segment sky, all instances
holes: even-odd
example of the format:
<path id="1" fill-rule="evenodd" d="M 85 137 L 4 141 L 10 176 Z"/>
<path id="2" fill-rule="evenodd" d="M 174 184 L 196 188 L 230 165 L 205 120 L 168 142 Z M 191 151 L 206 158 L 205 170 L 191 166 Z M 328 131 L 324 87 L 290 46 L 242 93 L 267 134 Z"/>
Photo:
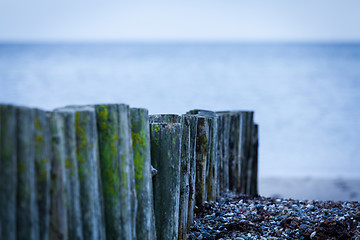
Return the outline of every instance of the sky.
<path id="1" fill-rule="evenodd" d="M 177 0 L 170 1 L 160 0 L 147 1 L 143 0 L 103 0 L 50 0 L 0 0 L 0 41 L 165 41 L 360 41 L 360 11 L 360 0 L 303 0 L 299 1 L 279 0 Z"/>

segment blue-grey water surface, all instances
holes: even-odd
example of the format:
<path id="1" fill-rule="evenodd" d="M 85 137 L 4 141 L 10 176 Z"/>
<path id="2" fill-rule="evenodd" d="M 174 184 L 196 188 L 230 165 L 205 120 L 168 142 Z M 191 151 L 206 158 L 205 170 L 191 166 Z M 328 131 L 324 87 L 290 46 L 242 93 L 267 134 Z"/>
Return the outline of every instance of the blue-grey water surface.
<path id="1" fill-rule="evenodd" d="M 154 43 L 112 44 L 0 44 L 0 102 L 44 108 L 48 110 L 70 104 L 115 103 L 126 103 L 134 107 L 144 107 L 149 109 L 151 113 L 183 113 L 192 108 L 201 108 L 216 110 L 250 109 L 255 111 L 255 120 L 260 124 L 260 176 L 360 177 L 360 44 L 296 44 L 192 43 Z"/>

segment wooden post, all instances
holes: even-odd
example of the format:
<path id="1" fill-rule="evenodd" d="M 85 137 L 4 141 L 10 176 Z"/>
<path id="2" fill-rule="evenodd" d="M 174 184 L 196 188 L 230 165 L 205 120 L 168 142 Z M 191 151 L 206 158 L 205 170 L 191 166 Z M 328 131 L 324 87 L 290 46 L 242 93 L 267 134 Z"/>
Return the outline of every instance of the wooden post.
<path id="1" fill-rule="evenodd" d="M 181 116 L 171 114 L 149 115 L 146 109 L 129 109 L 129 105 L 119 104 L 90 106 L 75 106 L 58 109 L 50 113 L 37 109 L 0 105 L 0 223 L 0 239 L 94 239 L 186 239 L 186 234 L 193 221 L 194 204 L 201 205 L 206 201 L 219 200 L 219 192 L 227 189 L 252 196 L 257 195 L 258 147 L 258 125 L 254 124 L 252 111 L 213 112 L 204 110 L 192 110 Z M 159 173 L 152 179 L 151 172 L 152 163 Z"/>
<path id="2" fill-rule="evenodd" d="M 39 220 L 36 191 L 35 168 L 35 151 L 33 137 L 34 139 L 34 130 L 35 110 L 33 109 L 22 107 L 17 107 L 17 113 L 18 143 L 17 147 L 18 155 L 18 175 L 17 198 L 17 239 L 39 239 Z"/>
<path id="3" fill-rule="evenodd" d="M 133 154 L 132 136 L 131 123 L 130 109 L 128 105 L 122 104 L 118 104 L 119 112 L 124 114 L 120 114 L 120 130 L 124 132 L 120 132 L 124 137 L 120 139 L 120 147 L 123 149 L 127 149 L 120 154 L 120 158 L 123 165 L 124 164 L 129 163 L 129 172 L 128 176 L 130 197 L 131 214 L 132 234 L 132 238 L 136 240 L 136 227 L 137 205 L 136 185 L 135 178 L 135 174 Z"/>
<path id="4" fill-rule="evenodd" d="M 50 213 L 50 175 L 52 154 L 51 143 L 51 137 L 50 124 L 48 116 L 43 110 L 35 109 L 34 129 L 34 133 L 33 140 L 35 144 L 35 165 L 37 196 L 37 202 L 39 213 L 39 233 L 40 239 L 44 240 L 49 239 Z"/>
<path id="5" fill-rule="evenodd" d="M 236 192 L 237 190 L 237 186 L 239 182 L 240 174 L 239 176 L 240 171 L 239 160 L 240 162 L 239 155 L 240 127 L 240 115 L 233 112 L 231 112 L 230 115 L 230 130 L 229 135 L 230 133 L 229 142 L 229 190 Z"/>
<path id="6" fill-rule="evenodd" d="M 186 115 L 182 115 L 182 121 L 183 127 L 181 145 L 181 159 L 180 182 L 180 192 L 179 215 L 179 239 L 187 239 L 187 235 L 189 223 L 189 208 L 193 208 L 190 210 L 193 212 L 194 203 L 195 171 L 194 167 L 195 165 L 195 145 L 196 129 L 197 117 L 192 115 L 188 115 L 184 114 Z M 191 189 L 191 196 L 190 193 L 190 187 Z"/>
<path id="7" fill-rule="evenodd" d="M 82 213 L 83 234 L 85 240 L 100 240 L 105 239 L 105 230 L 103 208 L 102 189 L 100 177 L 100 171 L 98 151 L 98 141 L 96 123 L 95 111 L 93 107 L 87 106 L 79 107 L 72 107 L 75 112 L 76 145 L 77 149 L 77 158 L 79 171 L 80 187 L 80 198 Z"/>
<path id="8" fill-rule="evenodd" d="M 240 181 L 237 186 L 237 192 L 244 194 L 249 194 L 249 190 L 248 187 L 250 183 L 247 182 L 249 181 L 248 174 L 249 174 L 248 170 L 250 154 L 251 143 L 252 139 L 253 117 L 253 112 L 249 111 L 241 111 L 240 113 L 239 111 L 241 118 L 241 126 L 240 155 L 240 170 L 241 168 L 240 177 Z"/>
<path id="9" fill-rule="evenodd" d="M 205 202 L 207 198 L 206 175 L 206 168 L 208 160 L 208 152 L 210 151 L 208 142 L 210 137 L 210 131 L 208 122 L 205 117 L 198 116 L 197 132 L 196 141 L 196 150 L 195 148 L 196 153 L 195 157 L 196 157 L 196 164 L 195 195 L 195 205 L 200 206 Z"/>
<path id="10" fill-rule="evenodd" d="M 121 199 L 120 191 L 122 186 L 124 189 L 124 183 L 122 182 L 120 171 L 121 166 L 119 156 L 120 149 L 119 148 L 119 113 L 116 105 L 95 105 L 96 113 L 99 144 L 99 149 L 101 174 L 104 202 L 104 210 L 106 225 L 106 236 L 112 239 L 116 239 L 120 238 L 127 239 L 131 238 L 131 227 L 126 225 L 131 223 L 130 219 L 126 219 L 127 221 L 122 224 L 122 219 L 124 219 L 130 215 L 130 208 L 129 193 L 125 192 L 126 199 Z M 124 206 L 121 205 L 123 202 Z"/>
<path id="11" fill-rule="evenodd" d="M 256 124 L 255 123 L 252 129 L 252 137 L 251 141 L 250 154 L 248 172 L 248 194 L 252 196 L 256 196 L 258 193 L 257 184 L 258 164 L 258 125 Z"/>
<path id="12" fill-rule="evenodd" d="M 135 222 L 133 222 L 134 214 L 136 217 L 136 212 L 133 212 L 133 202 L 134 194 L 132 188 L 133 167 L 130 166 L 133 161 L 132 150 L 132 142 L 130 132 L 130 128 L 129 109 L 127 105 L 122 105 L 111 104 L 107 105 L 95 105 L 98 130 L 101 173 L 104 201 L 104 207 L 106 227 L 106 236 L 110 239 L 135 239 Z"/>
<path id="13" fill-rule="evenodd" d="M 0 105 L 0 194 L 0 239 L 4 239 L 13 240 L 17 239 L 16 220 L 17 194 L 16 190 L 17 186 L 17 122 L 16 107 L 9 105 Z"/>
<path id="14" fill-rule="evenodd" d="M 217 134 L 218 140 L 217 138 L 218 145 L 217 143 L 218 161 L 218 177 L 217 181 L 219 186 L 219 196 L 222 195 L 222 194 L 224 190 L 224 186 L 223 188 L 224 182 L 223 180 L 224 176 L 224 159 L 223 155 L 224 149 L 223 151 L 224 146 L 223 142 L 224 134 L 224 130 L 223 125 L 224 119 L 222 115 L 217 113 L 218 117 L 218 129 Z"/>
<path id="15" fill-rule="evenodd" d="M 154 203 L 157 239 L 178 239 L 179 207 L 180 183 L 180 161 L 181 139 L 182 127 L 181 123 L 161 123 L 151 123 L 150 126 L 151 148 L 151 153 L 152 165 L 158 170 L 158 174 L 154 178 Z"/>
<path id="16" fill-rule="evenodd" d="M 152 185 L 151 164 L 150 141 L 149 116 L 147 109 L 137 108 L 131 108 L 131 125 L 132 135 L 133 151 L 135 172 L 135 176 L 137 200 L 137 204 L 136 231 L 138 240 L 143 239 L 155 240 L 156 236 L 155 221 L 153 205 L 153 192 Z"/>
<path id="17" fill-rule="evenodd" d="M 219 190 L 219 185 L 217 181 L 218 179 L 217 174 L 218 176 L 218 150 L 217 152 L 218 145 L 217 128 L 218 130 L 217 116 L 214 112 L 206 110 L 201 110 L 195 109 L 197 110 L 192 110 L 187 113 L 191 114 L 195 114 L 198 116 L 202 116 L 206 118 L 208 122 L 209 130 L 209 136 L 207 144 L 208 144 L 208 149 L 207 153 L 208 153 L 207 159 L 208 159 L 206 166 L 206 177 L 205 186 L 206 192 L 205 200 L 214 201 L 218 198 Z"/>
<path id="18" fill-rule="evenodd" d="M 51 195 L 50 218 L 50 239 L 68 239 L 67 211 L 66 194 L 66 186 L 67 184 L 65 172 L 65 161 L 66 157 L 65 152 L 65 143 L 66 141 L 63 129 L 65 129 L 65 124 L 64 117 L 59 111 L 55 111 L 50 114 L 50 121 L 52 140 L 52 145 L 53 157 L 51 169 Z"/>
<path id="19" fill-rule="evenodd" d="M 259 194 L 258 187 L 258 172 L 259 160 L 258 156 L 259 142 L 259 125 L 257 124 L 255 124 L 255 135 L 254 152 L 254 161 L 253 178 L 253 189 L 254 189 L 252 193 L 253 195 L 257 195 Z"/>
<path id="20" fill-rule="evenodd" d="M 212 184 L 208 184 L 208 200 L 213 201 L 215 201 L 219 199 L 220 193 L 218 173 L 219 165 L 219 159 L 218 144 L 219 146 L 218 137 L 218 118 L 216 114 L 214 114 L 212 119 L 212 137 L 211 146 L 210 165 L 209 170 L 208 181 Z"/>
<path id="21" fill-rule="evenodd" d="M 67 215 L 66 215 L 68 231 L 68 239 L 82 240 L 83 238 L 81 209 L 80 202 L 80 193 L 79 172 L 77 158 L 75 120 L 75 112 L 71 109 L 62 108 L 54 111 L 60 124 L 58 127 L 59 140 L 57 146 L 59 152 L 58 155 L 61 159 L 57 160 L 64 166 L 65 190 L 66 198 L 65 202 Z"/>
<path id="22" fill-rule="evenodd" d="M 224 189 L 227 190 L 229 189 L 229 148 L 230 130 L 230 117 L 227 113 L 227 115 L 224 115 L 224 120 L 223 125 L 224 123 L 223 137 L 224 135 L 223 142 L 224 146 L 223 148 L 224 154 L 223 152 L 224 164 Z"/>
<path id="23" fill-rule="evenodd" d="M 230 127 L 230 112 L 217 112 L 219 119 L 220 123 L 219 124 L 219 144 L 220 164 L 219 175 L 220 175 L 219 179 L 221 191 L 223 193 L 229 190 L 229 149 Z"/>
<path id="24" fill-rule="evenodd" d="M 196 148 L 197 128 L 198 118 L 195 116 L 188 115 L 187 118 L 190 122 L 190 147 L 189 145 L 190 151 L 190 160 L 189 181 L 189 200 L 188 215 L 188 219 L 187 230 L 188 232 L 190 227 L 193 223 L 194 218 L 195 196 L 195 192 L 196 170 Z"/>

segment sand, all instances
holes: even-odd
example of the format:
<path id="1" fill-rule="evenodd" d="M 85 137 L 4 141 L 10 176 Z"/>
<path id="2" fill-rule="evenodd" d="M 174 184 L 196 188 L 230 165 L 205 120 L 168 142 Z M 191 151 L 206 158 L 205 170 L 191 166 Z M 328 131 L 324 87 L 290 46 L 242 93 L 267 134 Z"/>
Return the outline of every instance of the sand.
<path id="1" fill-rule="evenodd" d="M 303 200 L 315 200 L 350 201 L 360 201 L 360 178 L 356 179 L 350 179 L 338 178 L 330 179 L 300 178 L 290 178 L 270 177 L 259 179 L 259 194 L 266 197 L 285 198 L 289 198 Z"/>

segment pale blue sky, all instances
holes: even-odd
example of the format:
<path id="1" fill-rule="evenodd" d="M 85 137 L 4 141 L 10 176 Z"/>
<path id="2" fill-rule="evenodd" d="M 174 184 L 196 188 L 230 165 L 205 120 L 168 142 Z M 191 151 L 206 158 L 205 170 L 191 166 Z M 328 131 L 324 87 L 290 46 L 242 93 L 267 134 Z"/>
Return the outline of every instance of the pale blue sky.
<path id="1" fill-rule="evenodd" d="M 154 0 L 150 1 L 140 0 L 130 0 L 126 1 L 116 0 L 50 0 L 0 0 L 0 41 L 74 41 L 121 41 L 138 40 L 142 41 L 151 40 L 189 40 L 262 41 L 360 41 L 360 0 L 303 0 L 299 1 L 279 0 L 186 0 L 170 1 Z"/>

